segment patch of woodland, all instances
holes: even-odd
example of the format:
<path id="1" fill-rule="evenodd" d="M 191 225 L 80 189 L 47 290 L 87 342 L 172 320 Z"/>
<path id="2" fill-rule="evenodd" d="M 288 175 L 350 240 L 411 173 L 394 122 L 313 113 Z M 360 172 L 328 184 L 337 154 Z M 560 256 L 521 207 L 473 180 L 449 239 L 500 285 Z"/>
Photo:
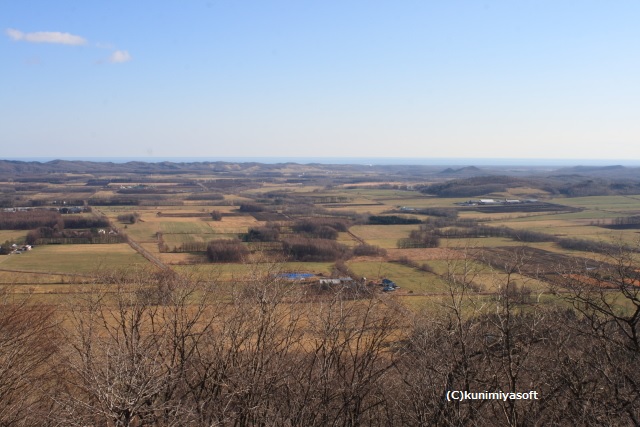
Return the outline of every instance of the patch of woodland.
<path id="1" fill-rule="evenodd" d="M 376 245 L 373 245 L 364 243 L 356 246 L 352 248 L 352 252 L 354 256 L 386 256 L 387 252 L 386 250 Z"/>
<path id="2" fill-rule="evenodd" d="M 103 217 L 93 216 L 73 215 L 64 215 L 63 218 L 63 224 L 65 229 L 78 229 L 99 228 L 103 228 L 110 227 L 110 223 L 107 217 Z"/>
<path id="3" fill-rule="evenodd" d="M 607 223 L 592 222 L 591 226 L 592 225 L 598 226 L 603 228 L 624 230 L 625 229 L 640 229 L 640 215 L 631 215 L 633 216 L 619 217 L 614 218 Z"/>
<path id="4" fill-rule="evenodd" d="M 0 212 L 0 230 L 27 230 L 39 227 L 55 227 L 64 228 L 64 222 L 61 214 L 55 210 L 42 210 L 34 210 L 10 212 Z"/>
<path id="5" fill-rule="evenodd" d="M 131 213 L 123 214 L 117 216 L 117 220 L 122 223 L 129 224 L 133 224 L 137 223 L 140 218 L 140 214 L 136 212 Z"/>
<path id="6" fill-rule="evenodd" d="M 122 233 L 115 234 L 109 233 L 105 229 L 99 230 L 95 228 L 87 229 L 62 229 L 46 227 L 40 227 L 28 232 L 25 238 L 25 243 L 31 245 L 54 244 L 106 244 L 123 243 L 127 242 L 127 236 Z"/>
<path id="7" fill-rule="evenodd" d="M 422 227 L 417 230 L 412 230 L 407 238 L 402 238 L 397 241 L 397 247 L 402 249 L 415 248 L 435 248 L 439 246 L 440 242 L 440 238 L 432 229 Z"/>
<path id="8" fill-rule="evenodd" d="M 217 240 L 212 240 L 207 243 L 206 250 L 207 259 L 211 262 L 227 263 L 242 262 L 249 254 L 249 249 L 240 240 L 234 239 L 215 239 Z"/>
<path id="9" fill-rule="evenodd" d="M 368 223 L 374 225 L 396 225 L 419 224 L 423 222 L 420 219 L 403 216 L 393 215 L 370 215 L 369 218 Z"/>
<path id="10" fill-rule="evenodd" d="M 246 242 L 274 242 L 279 241 L 280 235 L 280 225 L 276 223 L 268 223 L 264 226 L 258 227 L 250 227 L 247 233 L 242 236 L 242 240 Z"/>
<path id="11" fill-rule="evenodd" d="M 244 202 L 240 204 L 239 209 L 240 212 L 245 212 L 249 213 L 256 212 L 261 212 L 265 210 L 265 208 L 263 205 L 256 203 L 248 202 Z"/>
<path id="12" fill-rule="evenodd" d="M 598 177 L 589 177 L 578 174 L 558 175 L 546 177 L 537 177 L 523 178 L 500 175 L 483 176 L 452 180 L 420 187 L 420 191 L 425 194 L 436 195 L 442 197 L 477 197 L 494 193 L 505 193 L 509 188 L 522 187 L 535 188 L 553 195 L 561 195 L 569 197 L 601 196 L 610 195 L 628 195 L 640 193 L 640 180 L 634 179 L 610 179 Z"/>
<path id="13" fill-rule="evenodd" d="M 458 217 L 458 210 L 454 208 L 423 208 L 421 209 L 417 209 L 410 212 L 413 214 L 427 215 L 429 216 L 450 218 L 454 219 Z"/>
<path id="14" fill-rule="evenodd" d="M 295 221 L 291 226 L 294 233 L 301 234 L 312 238 L 327 239 L 331 239 L 335 240 L 338 236 L 338 232 L 346 232 L 349 226 L 349 222 L 341 218 L 329 217 L 311 217 L 309 218 L 302 218 Z"/>
<path id="15" fill-rule="evenodd" d="M 115 197 L 111 198 L 89 198 L 87 203 L 92 206 L 120 206 L 118 205 L 127 206 L 136 206 L 141 204 L 141 200 L 138 198 L 128 198 Z"/>
<path id="16" fill-rule="evenodd" d="M 350 251 L 348 247 L 332 240 L 325 239 L 297 237 L 298 238 L 290 238 L 282 240 L 282 249 L 284 254 L 292 260 L 306 262 L 316 262 L 335 261 L 346 258 L 350 255 Z"/>

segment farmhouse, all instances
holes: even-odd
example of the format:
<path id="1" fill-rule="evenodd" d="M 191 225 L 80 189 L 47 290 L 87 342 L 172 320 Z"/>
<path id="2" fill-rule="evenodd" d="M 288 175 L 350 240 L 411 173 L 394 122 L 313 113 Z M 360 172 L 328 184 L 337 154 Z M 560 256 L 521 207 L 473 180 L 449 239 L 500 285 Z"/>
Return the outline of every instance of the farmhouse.
<path id="1" fill-rule="evenodd" d="M 320 278 L 319 281 L 320 284 L 332 284 L 336 285 L 343 284 L 350 284 L 354 283 L 354 280 L 350 277 L 341 277 L 339 278 Z"/>

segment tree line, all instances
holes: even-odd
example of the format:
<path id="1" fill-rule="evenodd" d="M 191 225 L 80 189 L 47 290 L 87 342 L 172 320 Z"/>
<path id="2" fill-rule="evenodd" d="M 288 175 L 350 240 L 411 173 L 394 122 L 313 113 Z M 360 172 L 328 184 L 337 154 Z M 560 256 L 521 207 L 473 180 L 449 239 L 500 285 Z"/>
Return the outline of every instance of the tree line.
<path id="1" fill-rule="evenodd" d="M 28 230 L 40 227 L 58 227 L 63 228 L 64 224 L 61 214 L 57 211 L 45 210 L 31 210 L 27 211 L 5 212 L 0 212 L 0 230 Z"/>

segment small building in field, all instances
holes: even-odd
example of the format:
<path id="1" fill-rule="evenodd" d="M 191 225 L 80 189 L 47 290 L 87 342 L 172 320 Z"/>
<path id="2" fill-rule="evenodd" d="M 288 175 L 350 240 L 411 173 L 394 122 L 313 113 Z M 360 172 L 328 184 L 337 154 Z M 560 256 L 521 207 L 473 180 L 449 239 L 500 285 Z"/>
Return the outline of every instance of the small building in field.
<path id="1" fill-rule="evenodd" d="M 340 277 L 338 278 L 320 278 L 319 281 L 320 284 L 331 284 L 336 285 L 343 284 L 350 284 L 354 283 L 354 280 L 350 277 Z"/>

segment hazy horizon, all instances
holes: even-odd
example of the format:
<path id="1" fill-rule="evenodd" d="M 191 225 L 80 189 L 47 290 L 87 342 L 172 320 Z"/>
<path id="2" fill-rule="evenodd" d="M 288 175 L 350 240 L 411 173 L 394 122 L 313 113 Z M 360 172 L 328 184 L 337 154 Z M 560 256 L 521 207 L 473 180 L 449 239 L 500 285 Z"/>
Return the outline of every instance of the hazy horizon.
<path id="1" fill-rule="evenodd" d="M 63 157 L 14 157 L 0 158 L 1 160 L 30 162 L 34 161 L 43 163 L 56 160 L 102 162 L 123 163 L 136 161 L 152 163 L 167 162 L 183 163 L 198 162 L 232 162 L 245 163 L 252 162 L 269 164 L 288 163 L 311 164 L 309 163 L 330 164 L 385 165 L 413 165 L 436 166 L 496 166 L 500 167 L 515 166 L 560 167 L 585 166 L 598 166 L 602 167 L 611 166 L 640 166 L 640 160 L 618 159 L 611 160 L 603 159 L 503 159 L 477 158 L 413 158 L 391 157 L 243 157 L 239 156 L 233 157 Z"/>

